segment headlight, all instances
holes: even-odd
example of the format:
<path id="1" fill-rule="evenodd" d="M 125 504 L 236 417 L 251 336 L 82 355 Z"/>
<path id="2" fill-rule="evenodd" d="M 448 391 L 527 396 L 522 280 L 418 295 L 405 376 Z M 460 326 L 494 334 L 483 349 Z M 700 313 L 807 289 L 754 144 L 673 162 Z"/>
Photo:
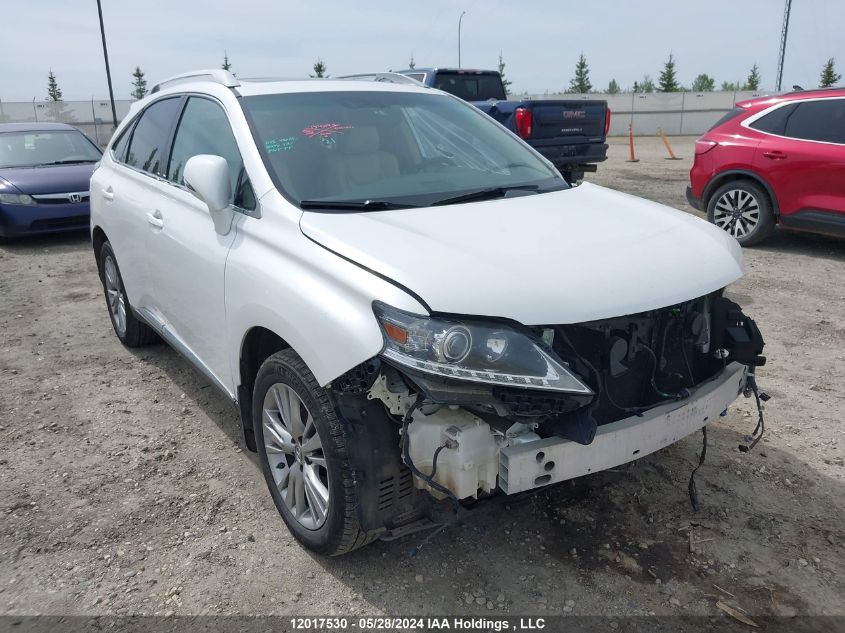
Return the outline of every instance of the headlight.
<path id="1" fill-rule="evenodd" d="M 374 310 L 384 335 L 385 345 L 382 354 L 386 359 L 415 370 L 450 378 L 506 386 L 524 387 L 544 390 L 591 395 L 592 391 L 566 367 L 526 335 L 496 324 L 431 318 L 407 313 L 375 301 Z"/>
<path id="2" fill-rule="evenodd" d="M 30 195 L 24 194 L 18 194 L 0 193 L 0 203 L 24 205 L 31 205 L 35 204 L 35 200 Z"/>

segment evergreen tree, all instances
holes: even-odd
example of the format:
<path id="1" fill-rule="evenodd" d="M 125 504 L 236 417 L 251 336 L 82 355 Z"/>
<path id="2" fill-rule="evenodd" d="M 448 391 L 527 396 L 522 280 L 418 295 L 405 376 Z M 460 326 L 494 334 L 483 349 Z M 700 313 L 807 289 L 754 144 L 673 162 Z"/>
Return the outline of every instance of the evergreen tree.
<path id="1" fill-rule="evenodd" d="M 592 85 L 589 79 L 589 68 L 585 57 L 582 52 L 576 64 L 575 75 L 570 81 L 570 85 L 567 91 L 568 93 L 585 94 L 592 91 Z"/>
<path id="2" fill-rule="evenodd" d="M 731 82 L 723 81 L 721 85 L 721 91 L 736 91 L 741 90 L 741 86 L 740 86 L 739 82 Z"/>
<path id="3" fill-rule="evenodd" d="M 413 54 L 412 52 L 408 65 L 409 69 L 413 70 L 415 67 L 416 66 Z"/>
<path id="4" fill-rule="evenodd" d="M 665 64 L 663 70 L 660 74 L 659 81 L 659 88 L 660 92 L 678 92 L 680 89 L 677 79 L 673 54 L 670 52 L 669 58 Z"/>
<path id="5" fill-rule="evenodd" d="M 639 85 L 639 92 L 644 93 L 653 93 L 655 89 L 655 85 L 650 75 L 646 74 L 643 78 Z"/>
<path id="6" fill-rule="evenodd" d="M 318 57 L 318 58 L 313 67 L 314 75 L 311 75 L 312 78 L 322 78 L 326 77 L 326 66 L 322 59 Z"/>
<path id="7" fill-rule="evenodd" d="M 498 70 L 501 77 L 502 82 L 505 92 L 506 96 L 510 94 L 510 87 L 512 82 L 506 78 L 505 73 L 505 63 L 501 52 L 500 50 L 498 65 Z"/>
<path id="8" fill-rule="evenodd" d="M 832 87 L 837 84 L 841 78 L 841 74 L 836 73 L 834 64 L 835 62 L 834 58 L 830 58 L 826 63 L 820 77 L 820 87 L 825 88 Z"/>
<path id="9" fill-rule="evenodd" d="M 51 69 L 48 74 L 48 95 L 46 98 L 49 115 L 54 121 L 65 122 L 69 122 L 73 120 L 71 114 L 66 111 L 66 106 L 63 100 L 62 91 L 58 85 L 57 80 Z"/>
<path id="10" fill-rule="evenodd" d="M 56 102 L 62 101 L 62 92 L 57 83 L 55 76 L 51 69 L 48 74 L 48 92 L 47 101 Z"/>
<path id="11" fill-rule="evenodd" d="M 697 92 L 709 92 L 715 90 L 715 79 L 703 72 L 696 77 L 692 85 L 692 91 Z"/>
<path id="12" fill-rule="evenodd" d="M 743 87 L 744 90 L 753 91 L 759 90 L 760 86 L 761 78 L 757 64 L 755 63 L 752 68 L 748 77 Z"/>
<path id="13" fill-rule="evenodd" d="M 232 66 L 230 62 L 226 52 L 224 50 L 224 58 L 223 62 L 221 66 L 222 69 L 231 72 L 231 68 Z"/>
<path id="14" fill-rule="evenodd" d="M 135 70 L 132 74 L 133 80 L 132 84 L 133 88 L 131 95 L 132 98 L 139 100 L 145 97 L 148 91 L 147 88 L 147 83 L 144 72 L 137 65 Z"/>
<path id="15" fill-rule="evenodd" d="M 611 79 L 608 85 L 606 92 L 608 94 L 620 94 L 621 90 L 618 84 L 615 79 Z"/>

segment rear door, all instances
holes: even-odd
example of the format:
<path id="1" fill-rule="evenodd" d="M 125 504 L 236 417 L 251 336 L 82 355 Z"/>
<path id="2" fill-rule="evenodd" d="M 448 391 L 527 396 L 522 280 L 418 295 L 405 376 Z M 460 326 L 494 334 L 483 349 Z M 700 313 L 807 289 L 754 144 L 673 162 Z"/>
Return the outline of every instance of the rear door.
<path id="1" fill-rule="evenodd" d="M 227 348 L 222 342 L 226 331 L 224 296 L 224 272 L 227 255 L 236 234 L 234 225 L 241 216 L 236 213 L 233 225 L 225 234 L 218 233 L 207 206 L 191 193 L 185 184 L 183 174 L 188 159 L 199 154 L 221 155 L 228 162 L 233 195 L 232 203 L 244 207 L 255 207 L 236 141 L 223 106 L 209 97 L 191 96 L 186 102 L 173 138 L 166 174 L 167 184 L 155 210 L 156 224 L 148 227 L 149 262 L 157 310 L 164 322 L 165 337 L 184 353 L 220 386 L 233 393 Z"/>
<path id="2" fill-rule="evenodd" d="M 149 215 L 152 211 L 161 188 L 164 169 L 163 157 L 182 97 L 168 97 L 154 102 L 145 108 L 134 125 L 130 126 L 115 144 L 109 161 L 104 161 L 103 167 L 97 170 L 91 184 L 92 204 L 99 205 L 98 215 L 114 250 L 130 303 L 137 309 L 149 309 L 152 304 L 152 288 L 149 275 L 147 245 Z"/>
<path id="3" fill-rule="evenodd" d="M 816 211 L 845 213 L 845 98 L 821 98 L 792 103 L 777 109 L 748 125 L 764 133 L 753 160 L 756 168 L 766 177 L 776 194 L 782 216 L 787 216 L 799 211 Z"/>

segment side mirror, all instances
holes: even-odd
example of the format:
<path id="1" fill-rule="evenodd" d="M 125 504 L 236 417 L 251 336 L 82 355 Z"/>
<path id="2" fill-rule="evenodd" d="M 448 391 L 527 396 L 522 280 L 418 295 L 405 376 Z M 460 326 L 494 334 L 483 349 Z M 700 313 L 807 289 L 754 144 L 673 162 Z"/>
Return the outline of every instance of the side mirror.
<path id="1" fill-rule="evenodd" d="M 185 165 L 183 173 L 185 182 L 195 195 L 206 204 L 212 214 L 228 208 L 232 195 L 228 164 L 225 158 L 216 155 L 202 154 L 191 157 Z"/>

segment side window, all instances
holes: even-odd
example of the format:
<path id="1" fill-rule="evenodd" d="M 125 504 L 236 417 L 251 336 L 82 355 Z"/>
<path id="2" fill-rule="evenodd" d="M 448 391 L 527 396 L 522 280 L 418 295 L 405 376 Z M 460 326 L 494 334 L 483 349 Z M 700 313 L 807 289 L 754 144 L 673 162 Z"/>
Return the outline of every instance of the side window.
<path id="1" fill-rule="evenodd" d="M 125 162 L 126 158 L 126 151 L 135 122 L 133 121 L 126 127 L 112 148 L 112 153 L 113 151 L 116 160 L 120 162 Z"/>
<path id="2" fill-rule="evenodd" d="M 752 128 L 760 131 L 778 135 L 784 135 L 786 123 L 790 116 L 795 111 L 796 104 L 790 104 L 778 108 L 748 125 Z"/>
<path id="3" fill-rule="evenodd" d="M 164 170 L 163 159 L 173 121 L 176 116 L 181 99 L 178 97 L 165 99 L 154 103 L 144 111 L 136 125 L 132 134 L 125 162 L 131 166 L 156 175 L 161 175 Z"/>
<path id="4" fill-rule="evenodd" d="M 211 100 L 192 96 L 188 101 L 181 118 L 175 137 L 167 175 L 168 180 L 178 184 L 184 184 L 184 167 L 189 158 L 201 154 L 209 154 L 221 156 L 228 162 L 232 194 L 237 194 L 245 185 L 240 182 L 243 165 L 233 132 L 223 109 Z"/>
<path id="5" fill-rule="evenodd" d="M 826 99 L 815 101 L 808 101 L 799 103 L 795 111 L 788 119 L 785 130 L 785 135 L 792 138 L 845 144 L 845 99 Z"/>

